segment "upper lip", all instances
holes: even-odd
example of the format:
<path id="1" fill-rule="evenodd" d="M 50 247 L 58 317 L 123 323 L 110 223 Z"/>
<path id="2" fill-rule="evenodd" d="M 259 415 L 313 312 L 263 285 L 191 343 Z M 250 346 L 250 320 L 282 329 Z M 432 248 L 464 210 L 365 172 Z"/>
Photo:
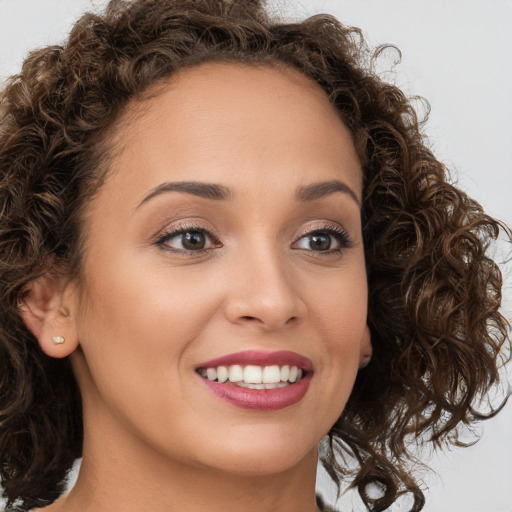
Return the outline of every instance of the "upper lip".
<path id="1" fill-rule="evenodd" d="M 211 368 L 220 366 L 239 365 L 272 366 L 270 365 L 289 365 L 299 367 L 306 371 L 312 371 L 313 367 L 311 360 L 297 353 L 290 351 L 281 351 L 269 352 L 254 350 L 248 350 L 226 355 L 199 364 L 195 369 L 204 368 Z"/>

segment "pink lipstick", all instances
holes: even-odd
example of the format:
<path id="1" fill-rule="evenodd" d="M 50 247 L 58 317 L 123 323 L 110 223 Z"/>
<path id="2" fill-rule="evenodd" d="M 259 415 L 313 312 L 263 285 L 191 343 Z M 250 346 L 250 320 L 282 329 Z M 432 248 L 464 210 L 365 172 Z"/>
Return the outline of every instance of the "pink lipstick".
<path id="1" fill-rule="evenodd" d="M 299 402 L 307 392 L 313 373 L 313 368 L 310 360 L 294 352 L 287 351 L 271 352 L 265 352 L 250 350 L 228 355 L 204 362 L 196 367 L 196 371 L 207 389 L 219 398 L 239 408 L 270 411 L 284 408 Z"/>

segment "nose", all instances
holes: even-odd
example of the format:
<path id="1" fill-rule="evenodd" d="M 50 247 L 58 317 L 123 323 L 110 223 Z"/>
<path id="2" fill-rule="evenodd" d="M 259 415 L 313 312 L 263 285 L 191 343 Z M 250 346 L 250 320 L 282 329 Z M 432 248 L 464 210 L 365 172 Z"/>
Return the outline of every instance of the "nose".
<path id="1" fill-rule="evenodd" d="M 300 295 L 298 288 L 298 283 L 294 281 L 290 262 L 283 261 L 275 254 L 261 251 L 257 254 L 245 255 L 231 269 L 230 289 L 225 311 L 227 319 L 233 323 L 244 325 L 252 324 L 270 332 L 289 326 L 298 324 L 305 318 L 307 310 L 306 304 Z"/>

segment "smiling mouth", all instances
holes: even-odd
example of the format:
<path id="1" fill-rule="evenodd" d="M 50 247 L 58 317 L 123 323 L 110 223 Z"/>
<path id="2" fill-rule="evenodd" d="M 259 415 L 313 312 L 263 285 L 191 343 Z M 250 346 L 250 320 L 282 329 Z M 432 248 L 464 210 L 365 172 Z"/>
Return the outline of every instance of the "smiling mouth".
<path id="1" fill-rule="evenodd" d="M 257 389 L 257 390 L 282 388 L 290 386 L 302 380 L 307 373 L 304 369 L 294 365 L 271 365 L 267 366 L 247 365 L 244 366 L 236 364 L 235 365 L 200 368 L 196 370 L 199 375 L 205 379 L 223 384 L 232 385 L 248 389 Z"/>

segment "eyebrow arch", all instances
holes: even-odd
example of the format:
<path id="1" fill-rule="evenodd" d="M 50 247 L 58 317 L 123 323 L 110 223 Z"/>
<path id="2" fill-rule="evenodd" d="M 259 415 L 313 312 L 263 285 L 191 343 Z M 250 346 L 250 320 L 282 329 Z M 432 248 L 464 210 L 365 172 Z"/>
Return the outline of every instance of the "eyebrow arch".
<path id="1" fill-rule="evenodd" d="M 337 192 L 342 192 L 347 194 L 356 202 L 359 207 L 361 207 L 361 203 L 356 194 L 348 185 L 338 180 L 332 180 L 330 181 L 320 182 L 298 188 L 296 194 L 297 199 L 300 201 L 312 201 Z"/>
<path id="2" fill-rule="evenodd" d="M 230 189 L 221 185 L 191 181 L 185 181 L 181 182 L 165 182 L 152 189 L 148 195 L 141 201 L 137 208 L 158 195 L 169 192 L 177 192 L 189 194 L 208 199 L 217 200 L 224 200 L 231 199 L 233 195 Z"/>

